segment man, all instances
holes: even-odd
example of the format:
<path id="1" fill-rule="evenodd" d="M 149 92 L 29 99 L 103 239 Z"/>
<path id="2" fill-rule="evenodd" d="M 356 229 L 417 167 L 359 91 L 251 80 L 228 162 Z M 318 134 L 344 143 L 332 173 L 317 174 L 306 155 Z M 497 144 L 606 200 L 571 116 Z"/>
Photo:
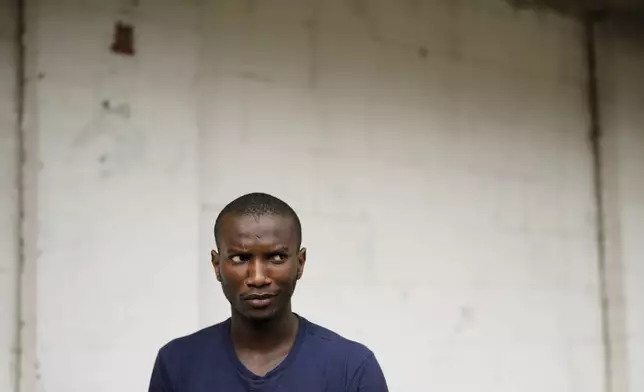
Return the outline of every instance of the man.
<path id="1" fill-rule="evenodd" d="M 157 354 L 148 392 L 387 392 L 388 388 L 381 368 L 372 351 L 360 343 L 348 340 L 331 331 L 313 323 L 292 311 L 291 300 L 297 281 L 301 278 L 306 260 L 306 249 L 301 248 L 301 227 L 299 218 L 290 206 L 276 197 L 263 193 L 251 193 L 235 199 L 222 210 L 216 220 L 214 233 L 217 250 L 211 251 L 212 261 L 216 276 L 231 307 L 231 317 L 220 323 L 166 344 Z"/>

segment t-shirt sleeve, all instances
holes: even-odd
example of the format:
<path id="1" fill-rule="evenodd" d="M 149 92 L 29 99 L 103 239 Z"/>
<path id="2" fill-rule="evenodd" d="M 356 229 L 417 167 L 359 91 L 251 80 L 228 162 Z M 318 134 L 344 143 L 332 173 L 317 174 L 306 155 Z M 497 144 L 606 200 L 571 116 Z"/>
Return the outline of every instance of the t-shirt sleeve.
<path id="1" fill-rule="evenodd" d="M 386 380 L 380 365 L 374 354 L 371 354 L 361 365 L 357 371 L 348 391 L 351 392 L 388 392 L 388 388 Z"/>
<path id="2" fill-rule="evenodd" d="M 164 361 L 161 350 L 157 355 L 153 368 L 150 381 L 149 386 L 148 392 L 172 392 L 174 391 L 171 384 Z"/>

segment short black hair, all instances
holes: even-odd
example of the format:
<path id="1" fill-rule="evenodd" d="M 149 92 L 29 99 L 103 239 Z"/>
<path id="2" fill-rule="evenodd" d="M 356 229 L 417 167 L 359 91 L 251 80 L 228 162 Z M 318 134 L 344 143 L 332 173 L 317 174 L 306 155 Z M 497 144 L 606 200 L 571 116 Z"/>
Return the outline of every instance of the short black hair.
<path id="1" fill-rule="evenodd" d="M 257 218 L 268 215 L 277 215 L 290 218 L 293 220 L 296 232 L 297 246 L 300 247 L 302 238 L 302 231 L 300 219 L 295 211 L 284 201 L 270 194 L 258 192 L 243 195 L 235 199 L 225 206 L 217 216 L 214 227 L 214 236 L 217 247 L 219 250 L 219 238 L 221 221 L 224 216 L 229 214 L 234 215 L 249 215 Z"/>

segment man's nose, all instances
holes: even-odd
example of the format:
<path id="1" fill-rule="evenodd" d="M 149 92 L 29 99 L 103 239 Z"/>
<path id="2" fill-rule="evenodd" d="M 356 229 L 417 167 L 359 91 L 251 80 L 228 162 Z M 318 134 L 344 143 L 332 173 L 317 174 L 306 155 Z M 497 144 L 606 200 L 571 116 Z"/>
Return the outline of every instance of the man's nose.
<path id="1" fill-rule="evenodd" d="M 248 265 L 246 281 L 246 285 L 253 287 L 260 287 L 268 285 L 271 283 L 270 279 L 267 275 L 266 270 L 266 264 L 261 259 L 257 258 L 253 258 Z"/>

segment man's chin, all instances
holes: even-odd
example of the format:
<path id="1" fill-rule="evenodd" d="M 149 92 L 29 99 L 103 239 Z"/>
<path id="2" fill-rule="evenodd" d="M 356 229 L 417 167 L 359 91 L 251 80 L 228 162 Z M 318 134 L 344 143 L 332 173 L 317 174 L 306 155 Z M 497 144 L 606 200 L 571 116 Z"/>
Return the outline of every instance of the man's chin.
<path id="1" fill-rule="evenodd" d="M 254 309 L 245 309 L 241 314 L 246 318 L 251 321 L 258 322 L 266 322 L 275 319 L 279 313 L 278 310 L 272 307 L 266 307 L 268 308 Z"/>

